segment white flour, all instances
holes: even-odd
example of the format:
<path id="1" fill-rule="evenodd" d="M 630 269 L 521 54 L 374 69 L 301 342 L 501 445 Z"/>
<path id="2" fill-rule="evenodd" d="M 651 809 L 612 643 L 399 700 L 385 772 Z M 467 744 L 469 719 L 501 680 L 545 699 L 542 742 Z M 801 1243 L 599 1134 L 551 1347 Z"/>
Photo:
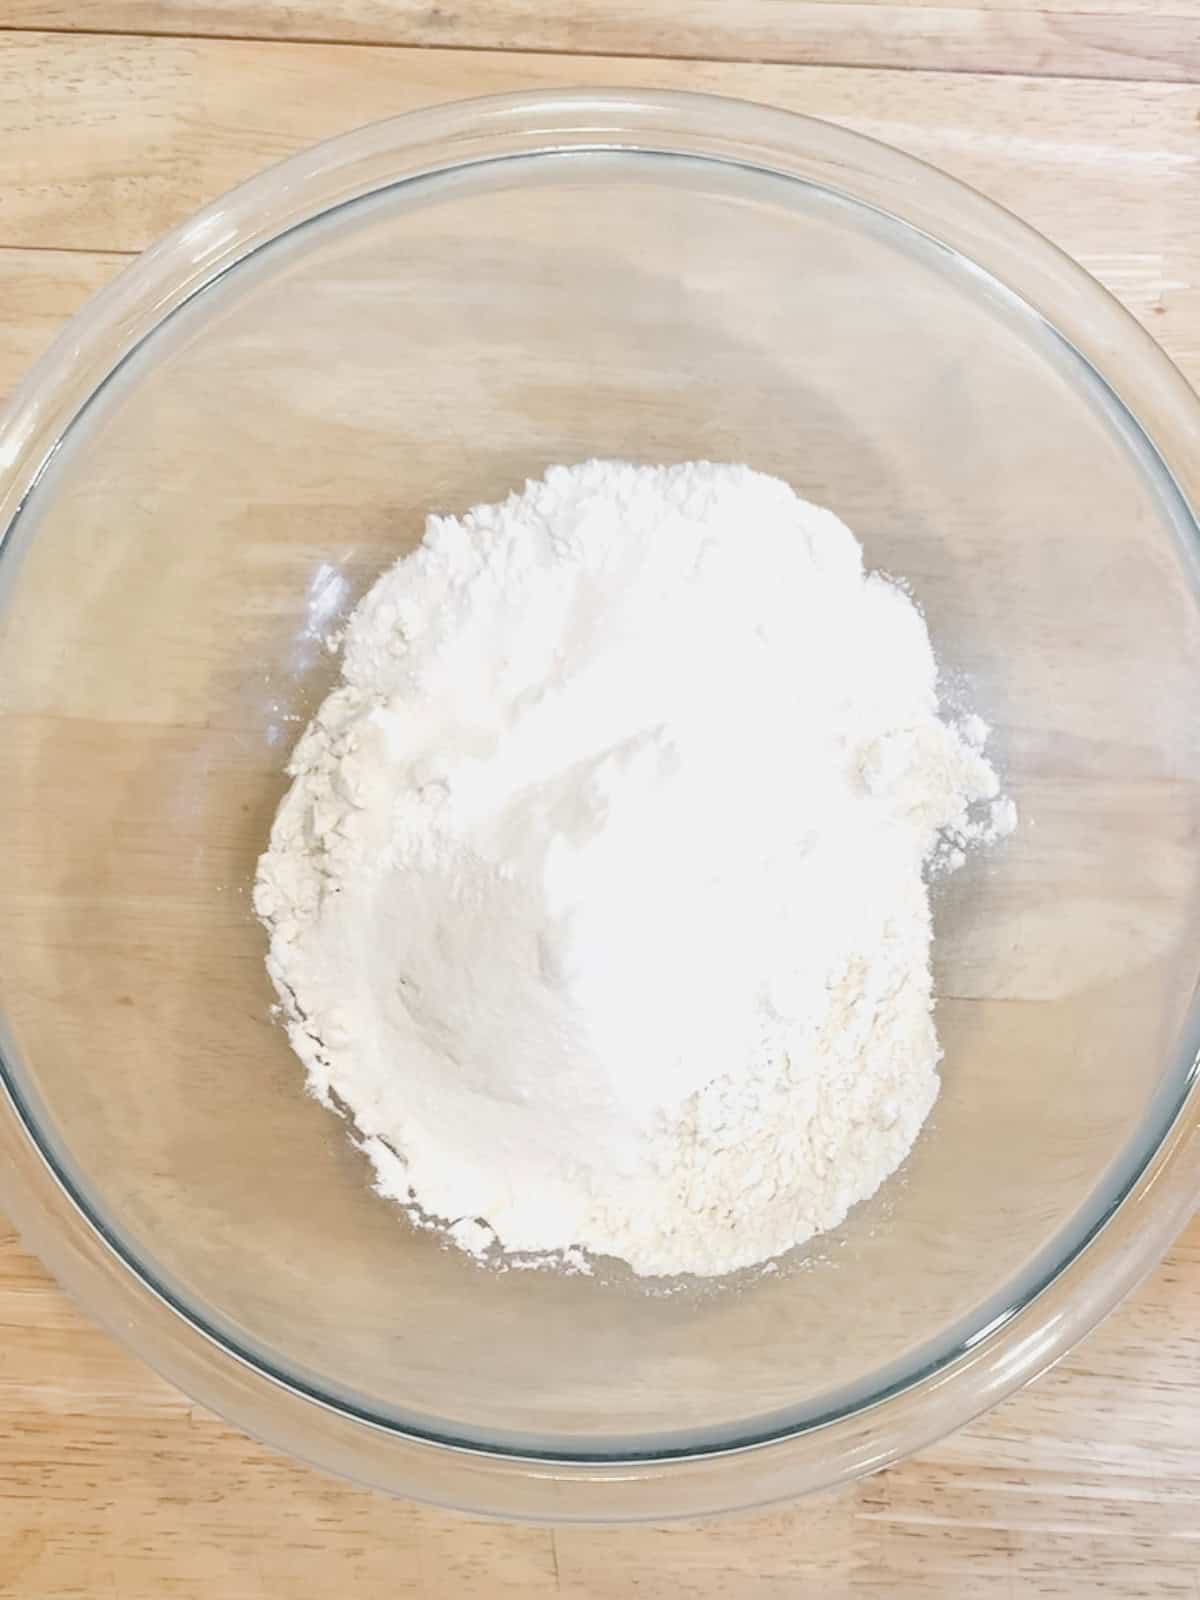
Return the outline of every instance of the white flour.
<path id="1" fill-rule="evenodd" d="M 345 631 L 343 678 L 301 739 L 255 892 L 270 937 L 269 966 L 313 1094 L 351 1114 L 381 1191 L 439 1221 L 465 1250 L 616 1255 L 642 1274 L 721 1273 L 771 1257 L 837 1223 L 893 1171 L 908 1151 L 937 1093 L 924 861 L 1013 824 L 981 748 L 987 729 L 974 717 L 957 731 L 938 718 L 934 660 L 921 614 L 897 586 L 863 571 L 860 545 L 837 518 L 749 468 L 701 463 L 651 468 L 597 461 L 552 471 L 503 503 L 429 521 L 423 546 L 379 578 Z"/>

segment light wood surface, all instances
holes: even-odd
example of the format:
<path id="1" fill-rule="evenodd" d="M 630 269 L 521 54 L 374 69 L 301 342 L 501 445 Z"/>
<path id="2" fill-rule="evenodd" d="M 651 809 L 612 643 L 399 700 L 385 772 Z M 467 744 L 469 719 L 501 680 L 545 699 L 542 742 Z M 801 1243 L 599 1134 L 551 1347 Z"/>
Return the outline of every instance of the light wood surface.
<path id="1" fill-rule="evenodd" d="M 0 393 L 7 390 L 68 314 L 156 234 L 232 183 L 315 138 L 418 104 L 501 89 L 580 83 L 654 84 L 740 94 L 823 115 L 886 139 L 981 186 L 1082 260 L 1146 324 L 1195 383 L 1200 379 L 1200 10 L 1195 0 L 981 0 L 969 5 L 762 0 L 565 1 L 283 0 L 3 0 L 0 4 Z M 0 1224 L 0 1593 L 28 1600 L 338 1597 L 392 1593 L 437 1599 L 564 1594 L 582 1599 L 861 1597 L 1181 1596 L 1200 1600 L 1200 1224 L 1195 1223 L 1144 1287 L 1049 1377 L 913 1461 L 845 1490 L 784 1510 L 700 1526 L 548 1531 L 486 1524 L 391 1501 L 281 1459 L 193 1405 L 89 1325 Z"/>
<path id="2" fill-rule="evenodd" d="M 94 0 L 82 10 L 74 0 L 8 0 L 7 21 L 33 28 L 351 42 L 731 60 L 1195 81 L 1200 77 L 1200 32 L 1193 0 L 1163 6 L 1155 0 L 1059 0 L 1035 5 L 1028 0 L 975 0 L 975 4 L 864 3 L 860 0 L 654 0 L 583 0 L 555 7 L 533 0 L 430 4 L 425 0 L 316 0 L 300 6 L 289 0 Z"/>

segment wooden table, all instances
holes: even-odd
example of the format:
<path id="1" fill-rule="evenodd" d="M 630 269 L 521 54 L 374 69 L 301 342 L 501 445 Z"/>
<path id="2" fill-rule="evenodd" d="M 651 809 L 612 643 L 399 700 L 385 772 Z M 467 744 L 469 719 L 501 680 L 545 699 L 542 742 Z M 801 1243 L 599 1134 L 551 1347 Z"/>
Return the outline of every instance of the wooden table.
<path id="1" fill-rule="evenodd" d="M 1195 383 L 1200 380 L 1200 0 L 559 0 L 75 0 L 0 0 L 0 394 L 84 298 L 162 230 L 231 184 L 309 141 L 418 104 L 505 89 L 603 83 L 703 88 L 798 108 L 876 135 L 949 169 L 1022 214 L 1090 268 L 1146 324 Z M 340 1599 L 371 1594 L 462 1600 L 565 1594 L 578 1600 L 907 1596 L 1183 1596 L 1200 1600 L 1200 1226 L 1195 1222 L 1144 1288 L 1052 1375 L 917 1459 L 845 1490 L 784 1510 L 701 1525 L 554 1531 L 487 1524 L 391 1501 L 279 1458 L 187 1401 L 90 1325 L 0 1222 L 0 1593 L 28 1600 Z"/>

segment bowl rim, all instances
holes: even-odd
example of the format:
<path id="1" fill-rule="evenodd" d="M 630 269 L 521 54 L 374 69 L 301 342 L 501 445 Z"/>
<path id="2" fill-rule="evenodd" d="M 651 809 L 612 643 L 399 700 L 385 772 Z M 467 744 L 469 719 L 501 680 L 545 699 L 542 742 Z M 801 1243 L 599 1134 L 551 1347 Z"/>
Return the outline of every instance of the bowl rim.
<path id="1" fill-rule="evenodd" d="M 111 1235 L 51 1156 L 0 1037 L 0 1196 L 25 1238 L 87 1310 L 173 1382 L 259 1437 L 326 1468 L 412 1497 L 497 1515 L 561 1521 L 663 1518 L 749 1506 L 823 1487 L 886 1465 L 953 1429 L 1053 1363 L 1159 1260 L 1200 1196 L 1200 1007 L 1193 1001 L 1173 1076 L 1148 1120 L 1156 1131 L 1053 1266 L 1022 1299 L 961 1340 L 951 1353 L 843 1414 L 742 1442 L 665 1454 L 564 1458 L 440 1440 L 354 1410 L 250 1359 L 166 1293 L 132 1251 Z M 74 317 L 0 412 L 0 573 L 21 508 L 59 445 L 95 393 L 161 323 L 259 249 L 318 216 L 397 184 L 503 158 L 588 151 L 674 153 L 777 173 L 854 200 L 954 252 L 999 291 L 1034 311 L 1071 359 L 1082 363 L 1135 427 L 1187 513 L 1200 502 L 1200 461 L 1187 445 L 1200 431 L 1200 402 L 1155 342 L 1095 280 L 1026 224 L 951 177 L 872 139 L 793 112 L 709 95 L 612 89 L 496 96 L 413 111 L 320 143 L 261 173 L 194 215 L 145 252 Z M 1180 559 L 1200 574 L 1200 545 L 1181 539 Z"/>

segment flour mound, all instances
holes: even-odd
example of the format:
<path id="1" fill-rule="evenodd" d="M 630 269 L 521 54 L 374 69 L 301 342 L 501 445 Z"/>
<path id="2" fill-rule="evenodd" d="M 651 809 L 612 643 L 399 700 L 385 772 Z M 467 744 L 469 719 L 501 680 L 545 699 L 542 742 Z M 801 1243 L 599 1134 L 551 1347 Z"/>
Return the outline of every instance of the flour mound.
<path id="1" fill-rule="evenodd" d="M 976 717 L 955 728 L 939 718 L 934 658 L 922 616 L 900 587 L 863 569 L 861 546 L 837 517 L 747 467 L 695 463 L 658 468 L 597 461 L 554 469 L 502 503 L 429 520 L 422 546 L 379 578 L 345 629 L 343 676 L 299 742 L 254 897 L 271 937 L 268 964 L 313 1095 L 351 1115 L 381 1192 L 440 1224 L 460 1249 L 581 1262 L 580 1250 L 624 1259 L 638 1274 L 719 1274 L 769 1259 L 838 1222 L 902 1162 L 938 1093 L 925 861 L 1011 825 Z"/>

